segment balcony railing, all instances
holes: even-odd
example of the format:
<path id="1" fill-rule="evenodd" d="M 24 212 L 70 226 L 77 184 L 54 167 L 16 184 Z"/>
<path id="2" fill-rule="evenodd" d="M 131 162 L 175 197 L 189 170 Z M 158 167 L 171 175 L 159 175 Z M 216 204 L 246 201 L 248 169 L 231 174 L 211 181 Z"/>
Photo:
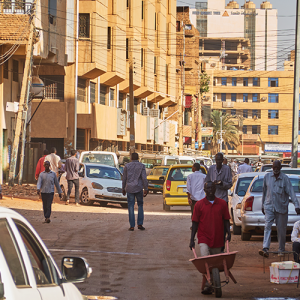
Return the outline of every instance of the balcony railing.
<path id="1" fill-rule="evenodd" d="M 30 14 L 32 13 L 33 3 L 29 2 L 19 1 L 11 1 L 8 0 L 4 1 L 0 1 L 0 12 L 4 14 Z"/>

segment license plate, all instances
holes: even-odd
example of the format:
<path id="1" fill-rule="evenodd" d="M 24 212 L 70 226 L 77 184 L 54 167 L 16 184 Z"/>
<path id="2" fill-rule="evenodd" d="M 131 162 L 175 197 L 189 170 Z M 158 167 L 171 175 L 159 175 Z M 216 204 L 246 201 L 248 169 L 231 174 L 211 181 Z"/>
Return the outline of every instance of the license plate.
<path id="1" fill-rule="evenodd" d="M 187 193 L 187 188 L 183 188 L 183 193 Z"/>
<path id="2" fill-rule="evenodd" d="M 112 194 L 113 197 L 116 197 L 118 198 L 122 195 L 120 194 Z"/>
<path id="3" fill-rule="evenodd" d="M 161 185 L 154 185 L 155 188 L 161 188 Z"/>

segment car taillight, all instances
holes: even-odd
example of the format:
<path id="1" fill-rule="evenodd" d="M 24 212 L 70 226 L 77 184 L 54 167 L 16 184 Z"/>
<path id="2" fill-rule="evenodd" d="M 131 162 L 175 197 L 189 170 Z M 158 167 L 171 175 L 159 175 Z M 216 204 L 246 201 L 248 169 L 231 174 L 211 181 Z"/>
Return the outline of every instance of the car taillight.
<path id="1" fill-rule="evenodd" d="M 172 181 L 168 180 L 166 182 L 166 188 L 169 192 L 171 187 L 171 182 Z"/>
<path id="2" fill-rule="evenodd" d="M 244 210 L 247 211 L 252 211 L 254 198 L 253 196 L 250 197 L 245 200 L 244 206 Z"/>

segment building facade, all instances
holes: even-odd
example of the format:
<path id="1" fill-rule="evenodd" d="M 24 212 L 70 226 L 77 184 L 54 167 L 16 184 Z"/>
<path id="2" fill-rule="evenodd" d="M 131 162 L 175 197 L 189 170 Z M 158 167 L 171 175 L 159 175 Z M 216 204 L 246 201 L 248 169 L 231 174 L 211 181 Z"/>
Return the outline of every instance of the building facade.
<path id="1" fill-rule="evenodd" d="M 255 4 L 251 1 L 246 1 L 244 5 L 240 8 L 236 1 L 231 1 L 226 5 L 225 0 L 207 0 L 207 2 L 195 2 L 195 9 L 190 9 L 190 18 L 193 25 L 198 29 L 200 36 L 208 39 L 212 39 L 210 43 L 215 47 L 220 48 L 213 39 L 228 38 L 244 38 L 249 40 L 250 46 L 242 46 L 246 49 L 249 49 L 251 58 L 250 70 L 266 70 L 273 71 L 277 69 L 277 10 L 272 8 L 272 4 L 268 1 L 262 1 L 260 8 L 256 8 Z M 235 59 L 230 49 L 226 49 L 226 41 L 224 41 L 225 60 L 229 61 Z M 231 47 L 233 41 L 228 40 L 227 47 Z M 246 57 L 241 57 L 242 61 Z"/>

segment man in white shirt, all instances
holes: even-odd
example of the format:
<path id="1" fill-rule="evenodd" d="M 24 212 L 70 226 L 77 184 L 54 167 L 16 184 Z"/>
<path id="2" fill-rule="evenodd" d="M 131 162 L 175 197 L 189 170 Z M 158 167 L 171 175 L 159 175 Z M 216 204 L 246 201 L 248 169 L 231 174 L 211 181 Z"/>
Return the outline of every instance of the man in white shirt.
<path id="1" fill-rule="evenodd" d="M 293 243 L 292 250 L 293 248 L 294 256 L 294 261 L 298 263 L 299 263 L 300 247 L 300 221 L 298 221 L 294 223 L 293 230 L 291 236 L 291 240 Z"/>
<path id="2" fill-rule="evenodd" d="M 57 155 L 56 154 L 56 149 L 57 148 L 53 147 L 51 149 L 51 154 L 50 154 L 46 156 L 44 161 L 46 161 L 50 162 L 50 168 L 57 176 L 57 178 L 59 174 L 58 172 L 61 167 L 61 158 Z"/>
<path id="3" fill-rule="evenodd" d="M 247 158 L 245 158 L 244 163 L 239 166 L 238 169 L 237 174 L 240 174 L 249 172 L 253 172 L 252 168 L 249 164 L 249 159 Z"/>
<path id="4" fill-rule="evenodd" d="M 198 163 L 194 163 L 192 169 L 193 173 L 187 176 L 187 187 L 188 201 L 191 207 L 191 216 L 193 216 L 194 207 L 197 202 L 205 197 L 204 187 L 206 175 L 201 172 L 200 169 L 200 164 Z"/>

